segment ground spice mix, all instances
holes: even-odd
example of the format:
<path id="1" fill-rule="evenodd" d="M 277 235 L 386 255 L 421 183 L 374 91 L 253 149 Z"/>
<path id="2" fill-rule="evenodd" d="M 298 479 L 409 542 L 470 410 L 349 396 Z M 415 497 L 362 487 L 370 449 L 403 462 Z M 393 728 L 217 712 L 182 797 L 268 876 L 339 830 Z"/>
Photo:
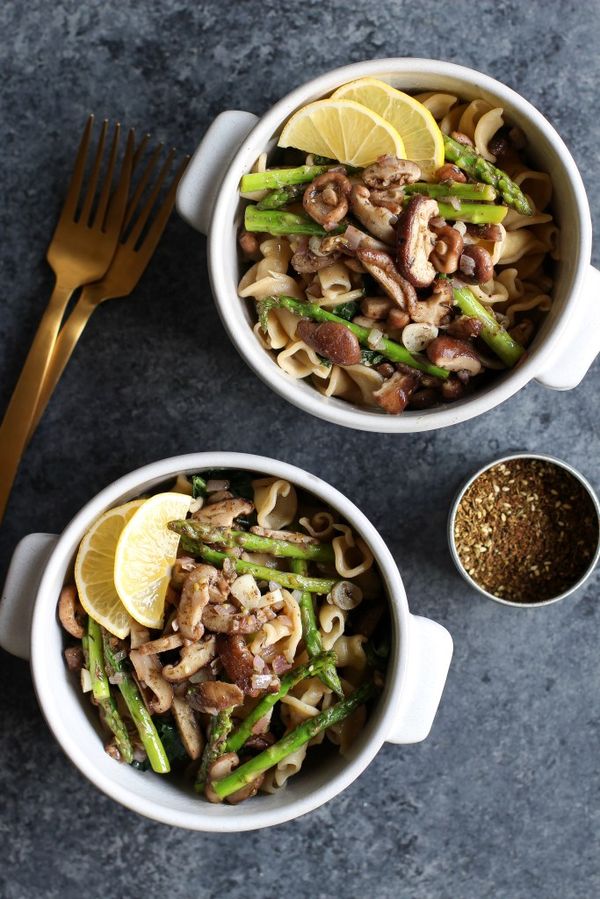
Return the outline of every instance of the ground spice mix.
<path id="1" fill-rule="evenodd" d="M 538 602 L 558 596 L 578 581 L 588 568 L 597 546 L 599 526 L 595 506 L 583 485 L 565 469 L 548 461 L 518 457 L 499 464 L 482 473 L 466 491 L 457 509 L 454 531 L 456 549 L 463 565 L 475 582 L 494 596 L 516 602 Z"/>

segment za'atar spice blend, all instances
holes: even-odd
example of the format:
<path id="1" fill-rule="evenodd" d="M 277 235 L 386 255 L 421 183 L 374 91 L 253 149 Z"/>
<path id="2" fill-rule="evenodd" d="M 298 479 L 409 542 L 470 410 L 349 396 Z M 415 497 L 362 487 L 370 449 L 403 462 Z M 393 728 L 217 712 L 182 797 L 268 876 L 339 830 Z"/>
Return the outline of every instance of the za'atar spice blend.
<path id="1" fill-rule="evenodd" d="M 529 458 L 514 458 L 498 464 L 483 472 L 468 488 L 459 503 L 454 521 L 454 542 L 460 561 L 472 579 L 491 595 L 514 602 L 535 603 L 559 596 L 577 582 L 587 570 L 598 545 L 599 525 L 595 506 L 586 488 L 565 469 L 549 461 Z"/>

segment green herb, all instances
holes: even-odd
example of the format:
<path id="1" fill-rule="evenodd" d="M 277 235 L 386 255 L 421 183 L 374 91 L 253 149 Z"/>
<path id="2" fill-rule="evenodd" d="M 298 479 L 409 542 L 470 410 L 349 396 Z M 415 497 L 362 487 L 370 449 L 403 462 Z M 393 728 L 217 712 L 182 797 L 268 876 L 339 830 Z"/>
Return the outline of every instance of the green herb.
<path id="1" fill-rule="evenodd" d="M 192 494 L 193 498 L 203 497 L 206 496 L 206 481 L 199 475 L 194 475 L 192 478 Z"/>
<path id="2" fill-rule="evenodd" d="M 360 313 L 360 300 L 352 300 L 335 307 L 335 314 L 339 317 L 344 319 L 350 321 Z"/>
<path id="3" fill-rule="evenodd" d="M 176 726 L 170 717 L 166 716 L 164 717 L 158 717 L 154 719 L 157 731 L 167 756 L 172 766 L 180 762 L 187 761 L 189 758 L 180 738 L 179 733 Z"/>
<path id="4" fill-rule="evenodd" d="M 361 363 L 367 366 L 376 366 L 387 361 L 383 355 L 374 350 L 363 349 L 361 351 Z"/>

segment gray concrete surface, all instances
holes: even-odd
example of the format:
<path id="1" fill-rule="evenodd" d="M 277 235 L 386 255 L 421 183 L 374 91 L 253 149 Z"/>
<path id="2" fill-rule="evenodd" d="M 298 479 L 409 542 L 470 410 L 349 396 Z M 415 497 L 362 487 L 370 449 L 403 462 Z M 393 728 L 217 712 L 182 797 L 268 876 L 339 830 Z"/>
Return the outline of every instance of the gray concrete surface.
<path id="1" fill-rule="evenodd" d="M 515 447 L 554 452 L 580 468 L 598 488 L 598 364 L 578 389 L 559 395 L 533 384 L 491 414 L 444 432 L 396 438 L 341 430 L 297 411 L 263 387 L 237 356 L 218 321 L 208 288 L 204 240 L 174 218 L 145 277 L 132 298 L 104 306 L 91 321 L 24 461 L 0 536 L 0 579 L 17 539 L 33 530 L 60 531 L 83 503 L 114 478 L 146 462 L 175 453 L 206 449 L 250 450 L 273 455 L 319 473 L 352 498 L 377 524 L 398 560 L 414 611 L 437 618 L 453 632 L 456 649 L 447 689 L 430 738 L 423 745 L 384 748 L 365 774 L 344 794 L 309 816 L 270 831 L 224 836 L 194 834 L 154 824 L 113 804 L 72 768 L 49 733 L 34 698 L 27 664 L 0 654 L 0 895 L 6 899 L 133 897 L 347 899 L 586 899 L 600 895 L 600 678 L 598 576 L 571 600 L 543 611 L 510 610 L 485 600 L 467 589 L 452 568 L 445 542 L 445 519 L 452 492 L 473 467 Z M 0 409 L 8 398 L 52 285 L 44 255 L 68 178 L 74 145 L 88 111 L 118 118 L 190 152 L 219 110 L 241 107 L 259 113 L 294 86 L 334 65 L 384 55 L 433 56 L 477 67 L 521 91 L 553 122 L 575 154 L 598 226 L 600 117 L 598 102 L 600 7 L 596 2 L 488 2 L 355 4 L 346 2 L 228 2 L 13 0 L 0 9 L 1 284 L 0 325 Z"/>

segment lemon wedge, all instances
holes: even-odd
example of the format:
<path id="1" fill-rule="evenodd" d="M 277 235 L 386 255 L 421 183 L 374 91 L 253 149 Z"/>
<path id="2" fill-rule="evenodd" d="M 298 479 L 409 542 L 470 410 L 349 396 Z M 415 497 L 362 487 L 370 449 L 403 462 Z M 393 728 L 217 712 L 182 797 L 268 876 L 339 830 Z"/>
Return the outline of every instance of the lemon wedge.
<path id="1" fill-rule="evenodd" d="M 431 180 L 436 169 L 444 164 L 444 147 L 442 134 L 430 111 L 422 104 L 410 96 L 377 79 L 366 77 L 339 87 L 331 97 L 335 100 L 354 101 L 367 107 L 385 120 L 399 133 L 404 144 L 405 152 L 404 157 L 418 164 L 425 179 Z"/>
<path id="2" fill-rule="evenodd" d="M 279 147 L 292 147 L 314 154 L 337 160 L 343 164 L 359 167 L 363 167 L 372 163 L 381 155 L 389 154 L 405 158 L 405 150 L 401 137 L 393 126 L 374 111 L 349 98 L 316 101 L 301 108 L 287 122 L 278 141 Z"/>
<path id="3" fill-rule="evenodd" d="M 114 583 L 119 597 L 127 612 L 139 623 L 150 628 L 160 628 L 163 620 L 165 596 L 180 537 L 167 528 L 169 520 L 186 518 L 191 502 L 191 496 L 177 493 L 160 493 L 149 498 L 139 507 L 123 529 L 117 544 L 114 561 Z"/>
<path id="4" fill-rule="evenodd" d="M 85 535 L 80 544 L 75 563 L 74 574 L 80 601 L 85 611 L 112 634 L 122 639 L 128 635 L 130 628 L 130 617 L 120 600 L 114 585 L 114 572 L 115 552 L 119 538 L 126 524 L 142 504 L 143 500 L 136 500 L 107 511 L 95 522 Z"/>

